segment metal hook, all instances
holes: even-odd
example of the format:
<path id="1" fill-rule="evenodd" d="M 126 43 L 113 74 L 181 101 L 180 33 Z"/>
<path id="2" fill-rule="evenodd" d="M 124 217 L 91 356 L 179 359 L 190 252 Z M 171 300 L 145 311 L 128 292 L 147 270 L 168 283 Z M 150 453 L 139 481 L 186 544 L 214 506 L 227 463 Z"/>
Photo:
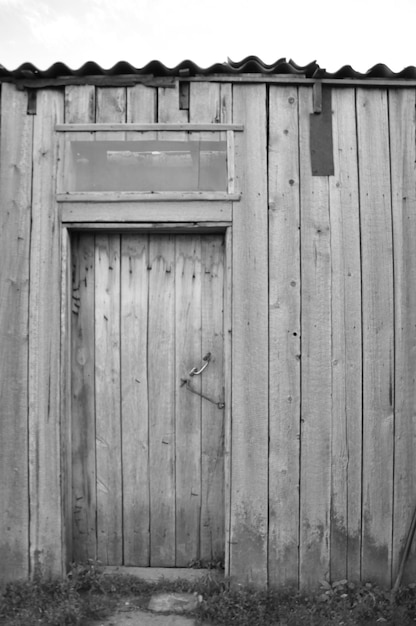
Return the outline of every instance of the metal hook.
<path id="1" fill-rule="evenodd" d="M 198 370 L 196 367 L 192 368 L 192 369 L 189 373 L 190 376 L 200 375 L 208 366 L 211 358 L 211 353 L 209 352 L 203 357 L 203 361 L 205 361 L 205 364 Z"/>

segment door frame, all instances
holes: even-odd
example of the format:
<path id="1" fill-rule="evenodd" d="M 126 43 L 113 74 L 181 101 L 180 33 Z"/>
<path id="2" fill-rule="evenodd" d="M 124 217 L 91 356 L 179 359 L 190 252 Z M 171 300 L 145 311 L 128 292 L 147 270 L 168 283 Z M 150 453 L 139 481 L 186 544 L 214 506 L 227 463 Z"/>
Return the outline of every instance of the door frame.
<path id="1" fill-rule="evenodd" d="M 105 232 L 132 233 L 209 234 L 220 233 L 224 235 L 225 253 L 224 290 L 224 399 L 225 403 L 224 416 L 224 466 L 225 560 L 224 565 L 226 577 L 230 572 L 231 477 L 231 428 L 232 424 L 231 407 L 232 396 L 231 383 L 232 368 L 231 364 L 232 344 L 231 324 L 232 320 L 232 221 L 191 221 L 155 222 L 155 212 L 149 208 L 149 220 L 137 222 L 118 222 L 117 207 L 112 204 L 113 222 L 61 221 L 61 364 L 60 368 L 61 380 L 61 447 L 62 535 L 64 539 L 64 548 L 63 552 L 64 566 L 68 568 L 72 560 L 72 454 L 71 375 L 71 286 L 72 280 L 71 237 L 73 233 L 86 232 L 98 234 Z M 84 214 L 88 215 L 88 207 L 79 206 L 79 210 L 84 209 Z M 152 570 L 151 566 L 143 569 Z M 77 210 L 75 218 L 80 215 Z"/>

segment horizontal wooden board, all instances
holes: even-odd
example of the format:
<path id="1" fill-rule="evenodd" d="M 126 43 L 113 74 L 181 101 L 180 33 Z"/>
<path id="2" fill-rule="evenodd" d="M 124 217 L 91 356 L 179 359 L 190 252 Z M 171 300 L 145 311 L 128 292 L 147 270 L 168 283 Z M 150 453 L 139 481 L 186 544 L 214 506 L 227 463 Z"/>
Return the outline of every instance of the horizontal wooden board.
<path id="1" fill-rule="evenodd" d="M 154 192 L 150 193 L 144 192 L 127 192 L 123 191 L 117 192 L 88 192 L 74 192 L 58 193 L 57 198 L 58 202 L 118 202 L 155 202 L 159 201 L 182 202 L 186 202 L 202 200 L 207 201 L 218 201 L 225 200 L 237 202 L 242 195 L 238 193 L 194 191 L 188 192 Z"/>
<path id="2" fill-rule="evenodd" d="M 180 203 L 168 204 L 164 203 L 138 204 L 132 202 L 117 206 L 111 203 L 66 203 L 61 206 L 61 219 L 63 223 L 80 222 L 137 222 L 148 221 L 157 222 L 191 222 L 232 221 L 232 207 L 230 203 L 212 203 L 196 202 L 185 206 Z"/>
<path id="3" fill-rule="evenodd" d="M 109 131 L 190 131 L 194 132 L 213 131 L 244 131 L 244 125 L 230 124 L 222 124 L 212 123 L 208 124 L 168 123 L 147 123 L 143 124 L 137 123 L 99 123 L 95 124 L 61 124 L 56 126 L 55 130 L 59 132 L 86 132 Z"/>

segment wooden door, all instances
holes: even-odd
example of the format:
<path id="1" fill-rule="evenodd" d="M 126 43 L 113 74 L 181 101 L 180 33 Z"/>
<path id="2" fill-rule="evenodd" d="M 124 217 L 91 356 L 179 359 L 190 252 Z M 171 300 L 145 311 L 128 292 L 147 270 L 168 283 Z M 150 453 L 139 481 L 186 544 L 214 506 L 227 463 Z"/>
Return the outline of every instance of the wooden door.
<path id="1" fill-rule="evenodd" d="M 76 234 L 72 241 L 72 326 L 71 331 L 72 409 L 73 559 L 79 561 L 97 557 L 103 564 L 140 566 L 183 567 L 192 562 L 224 558 L 224 411 L 220 403 L 224 398 L 223 327 L 224 243 L 222 235 Z M 206 353 L 211 353 L 209 364 L 201 375 L 188 377 L 192 368 L 201 366 Z"/>

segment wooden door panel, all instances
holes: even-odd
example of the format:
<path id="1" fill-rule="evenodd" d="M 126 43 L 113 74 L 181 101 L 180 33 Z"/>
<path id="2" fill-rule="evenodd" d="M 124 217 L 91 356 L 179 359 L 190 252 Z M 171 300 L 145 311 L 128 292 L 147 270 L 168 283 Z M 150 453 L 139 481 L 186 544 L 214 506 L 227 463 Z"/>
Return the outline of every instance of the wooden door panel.
<path id="1" fill-rule="evenodd" d="M 95 448 L 95 339 L 94 335 L 95 247 L 94 236 L 85 235 L 73 239 L 72 254 L 73 261 L 72 276 L 71 343 L 71 377 L 72 443 L 72 487 L 73 531 L 72 548 L 74 561 L 82 561 L 96 558 L 96 471 Z"/>
<path id="2" fill-rule="evenodd" d="M 149 410 L 147 364 L 148 352 L 147 348 L 148 318 L 147 314 L 149 281 L 148 276 L 149 251 L 147 238 L 124 234 L 121 241 L 121 381 L 123 505 L 124 565 L 147 566 L 149 563 L 149 534 L 150 512 L 149 471 L 149 425 L 148 414 Z"/>
<path id="3" fill-rule="evenodd" d="M 175 276 L 174 269 L 175 241 L 170 237 L 151 237 L 149 244 L 149 313 L 148 354 L 150 454 L 149 463 L 150 496 L 151 508 L 150 539 L 151 553 L 150 566 L 175 566 L 175 395 L 176 387 L 174 373 Z"/>
<path id="4" fill-rule="evenodd" d="M 102 563 L 122 564 L 122 494 L 120 380 L 120 236 L 96 235 L 95 260 L 95 394 L 97 509 L 97 556 Z"/>
<path id="5" fill-rule="evenodd" d="M 223 412 L 217 405 L 186 389 L 181 383 L 193 367 L 199 366 L 206 352 L 212 353 L 211 362 L 202 375 L 192 377 L 192 388 L 218 403 L 224 396 L 223 329 L 224 252 L 222 236 L 134 234 L 83 235 L 73 239 L 73 302 L 72 344 L 74 556 L 78 561 L 96 557 L 105 564 L 170 567 L 186 566 L 192 561 L 221 558 L 224 551 L 224 499 Z"/>

